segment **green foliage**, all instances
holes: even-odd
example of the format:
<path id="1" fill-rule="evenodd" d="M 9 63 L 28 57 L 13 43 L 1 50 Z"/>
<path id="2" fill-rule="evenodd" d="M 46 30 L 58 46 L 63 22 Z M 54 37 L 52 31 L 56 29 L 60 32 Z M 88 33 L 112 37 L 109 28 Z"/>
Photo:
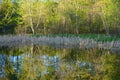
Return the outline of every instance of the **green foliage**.
<path id="1" fill-rule="evenodd" d="M 40 34 L 38 33 L 45 34 L 69 34 L 92 33 L 98 33 L 117 34 L 119 35 L 120 28 L 119 27 L 120 19 L 119 15 L 120 15 L 119 9 L 120 11 L 119 4 L 119 0 L 96 0 L 98 1 L 89 0 L 83 1 L 85 0 L 75 0 L 77 1 L 69 0 L 63 0 L 59 1 L 49 0 L 44 1 L 40 0 L 25 0 L 19 1 L 21 0 L 15 0 L 13 3 L 12 0 L 5 0 L 1 2 L 0 9 L 0 30 L 2 34 L 15 33 L 19 33 L 17 34 L 24 33 L 30 33 L 34 32 L 36 34 Z"/>
<path id="2" fill-rule="evenodd" d="M 15 28 L 22 24 L 22 17 L 20 13 L 18 4 L 16 3 L 14 3 L 10 0 L 4 0 L 0 6 L 1 6 L 0 11 L 0 33 L 3 34 L 10 34 L 8 33 L 12 34 L 15 33 Z"/>
<path id="3" fill-rule="evenodd" d="M 87 80 L 119 80 L 120 78 L 120 66 L 119 68 L 120 60 L 120 55 L 118 54 L 112 53 L 111 51 L 107 50 L 89 49 L 90 50 L 83 49 L 85 50 L 75 49 L 55 49 L 47 47 L 41 47 L 36 45 L 36 46 L 27 47 L 21 48 L 24 54 L 23 53 L 21 57 L 18 56 L 18 58 L 16 62 L 18 61 L 20 63 L 17 63 L 18 69 L 17 67 L 18 73 L 17 73 L 15 68 L 12 66 L 17 64 L 15 63 L 13 64 L 9 58 L 10 57 L 15 56 L 12 54 L 2 56 L 1 59 L 6 62 L 4 66 L 3 67 L 1 66 L 0 68 L 4 70 L 6 74 L 6 76 L 1 79 L 6 80 L 54 80 L 58 79 L 65 80 Z M 15 49 L 17 50 L 13 49 L 13 53 L 18 55 L 19 49 Z M 6 52 L 10 53 L 12 51 L 8 50 L 9 51 L 0 50 L 2 53 L 6 53 Z M 55 57 L 56 55 L 60 55 L 58 57 L 59 60 L 58 61 Z M 33 52 L 31 52 L 31 48 L 33 48 Z M 40 56 L 48 56 L 46 57 L 42 57 Z M 51 57 L 52 59 L 49 58 Z M 17 51 L 18 50 L 18 53 Z M 19 64 L 21 65 L 18 65 Z"/>

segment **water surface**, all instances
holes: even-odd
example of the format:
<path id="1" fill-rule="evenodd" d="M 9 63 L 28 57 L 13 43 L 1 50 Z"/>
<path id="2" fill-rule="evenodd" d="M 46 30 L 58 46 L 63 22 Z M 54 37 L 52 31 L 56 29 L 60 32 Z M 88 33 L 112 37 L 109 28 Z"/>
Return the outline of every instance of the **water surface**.
<path id="1" fill-rule="evenodd" d="M 30 42 L 29 47 L 28 45 L 16 46 L 18 45 L 13 46 L 14 42 L 12 43 L 11 41 L 12 46 L 11 47 L 7 46 L 1 46 L 0 49 L 0 80 L 119 80 L 120 78 L 120 54 L 110 50 L 111 49 L 95 48 L 81 48 L 71 47 L 69 48 L 62 45 L 64 44 L 59 44 L 59 48 L 58 45 L 58 44 L 45 45 L 40 45 L 34 44 Z M 47 44 L 47 42 L 45 43 L 44 41 L 44 44 Z"/>

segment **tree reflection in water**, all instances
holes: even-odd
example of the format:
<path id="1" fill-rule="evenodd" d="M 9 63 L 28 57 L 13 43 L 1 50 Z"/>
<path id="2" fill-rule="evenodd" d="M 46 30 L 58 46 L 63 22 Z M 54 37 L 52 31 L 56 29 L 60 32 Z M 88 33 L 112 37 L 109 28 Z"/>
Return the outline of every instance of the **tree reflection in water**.
<path id="1" fill-rule="evenodd" d="M 119 80 L 120 78 L 120 67 L 119 69 L 120 63 L 120 56 L 119 54 L 115 54 L 107 50 L 89 49 L 90 50 L 71 49 L 59 49 L 48 47 L 43 47 L 35 45 L 34 45 L 30 47 L 14 48 L 13 49 L 5 48 L 0 50 L 1 51 L 0 58 L 0 76 L 1 80 Z"/>

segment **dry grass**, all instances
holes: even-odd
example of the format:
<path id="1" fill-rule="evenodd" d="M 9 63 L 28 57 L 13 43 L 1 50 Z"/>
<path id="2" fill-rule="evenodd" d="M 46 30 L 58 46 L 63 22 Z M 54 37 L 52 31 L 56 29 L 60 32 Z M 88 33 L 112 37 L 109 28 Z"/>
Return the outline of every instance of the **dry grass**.
<path id="1" fill-rule="evenodd" d="M 79 37 L 59 37 L 61 36 L 54 37 L 50 37 L 44 36 L 38 37 L 22 36 L 13 36 L 3 35 L 5 36 L 0 36 L 0 47 L 19 47 L 26 46 L 30 46 L 34 44 L 34 45 L 47 46 L 58 48 L 72 48 L 85 49 L 89 49 L 93 48 L 104 49 L 119 50 L 120 50 L 120 43 L 119 41 L 105 42 L 97 42 L 91 39 L 83 39 Z"/>

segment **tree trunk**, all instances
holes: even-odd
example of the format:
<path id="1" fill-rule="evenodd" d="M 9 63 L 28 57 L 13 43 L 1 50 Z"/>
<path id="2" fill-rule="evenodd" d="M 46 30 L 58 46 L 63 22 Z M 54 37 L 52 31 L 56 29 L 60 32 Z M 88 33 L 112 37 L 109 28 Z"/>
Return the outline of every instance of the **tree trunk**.
<path id="1" fill-rule="evenodd" d="M 104 16 L 101 15 L 101 17 L 103 24 L 104 27 L 106 32 L 106 35 L 109 35 L 109 29 L 107 23 L 107 22 Z"/>
<path id="2" fill-rule="evenodd" d="M 29 2 L 28 5 L 29 3 L 29 10 L 28 8 L 29 12 L 30 19 L 29 17 L 30 22 L 30 26 L 32 31 L 32 34 L 34 34 L 33 22 L 32 17 L 31 6 Z M 27 1 L 30 2 L 29 0 Z"/>
<path id="3" fill-rule="evenodd" d="M 91 34 L 92 30 L 92 14 L 90 12 L 89 17 L 89 24 L 88 22 L 89 26 L 89 31 Z"/>

